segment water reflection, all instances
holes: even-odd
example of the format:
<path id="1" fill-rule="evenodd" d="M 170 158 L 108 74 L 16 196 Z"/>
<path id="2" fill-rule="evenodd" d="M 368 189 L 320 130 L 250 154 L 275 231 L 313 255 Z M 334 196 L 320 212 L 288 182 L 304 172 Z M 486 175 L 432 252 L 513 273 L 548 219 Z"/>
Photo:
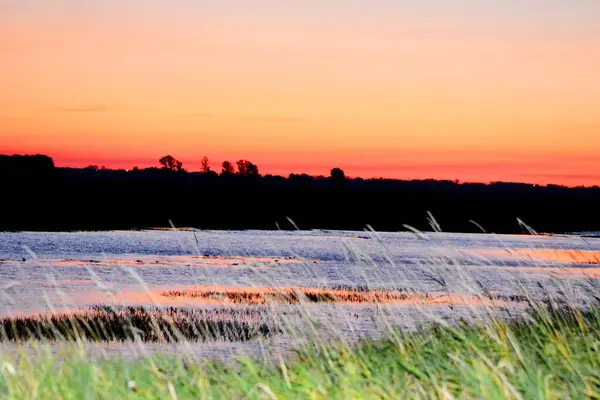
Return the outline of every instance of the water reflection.
<path id="1" fill-rule="evenodd" d="M 600 278 L 600 253 L 600 240 L 564 237 L 427 234 L 425 239 L 409 234 L 382 233 L 377 240 L 363 240 L 370 234 L 341 232 L 203 232 L 197 234 L 198 242 L 187 232 L 158 232 L 46 233 L 0 234 L 0 315 L 29 315 L 54 309 L 63 313 L 96 304 L 143 305 L 207 308 L 248 306 L 215 296 L 163 296 L 166 291 L 210 287 L 213 292 L 235 291 L 263 296 L 274 288 L 320 288 L 341 285 L 379 290 L 411 291 L 420 295 L 384 302 L 321 302 L 297 304 L 263 304 L 270 309 L 301 306 L 319 326 L 319 335 L 346 335 L 348 340 L 377 337 L 383 334 L 382 325 L 372 319 L 382 319 L 394 325 L 412 329 L 427 320 L 455 320 L 492 311 L 502 314 L 504 309 L 522 310 L 527 306 L 509 298 L 526 290 L 528 295 L 544 297 L 568 287 L 574 298 L 586 295 L 580 286 Z M 219 344 L 193 348 L 199 352 L 224 352 L 238 347 Z M 297 339 L 297 335 L 277 337 L 277 343 L 287 346 Z M 494 294 L 494 298 L 478 297 L 472 289 Z M 292 326 L 304 326 L 304 319 L 293 320 Z M 22 248 L 26 244 L 36 257 Z"/>

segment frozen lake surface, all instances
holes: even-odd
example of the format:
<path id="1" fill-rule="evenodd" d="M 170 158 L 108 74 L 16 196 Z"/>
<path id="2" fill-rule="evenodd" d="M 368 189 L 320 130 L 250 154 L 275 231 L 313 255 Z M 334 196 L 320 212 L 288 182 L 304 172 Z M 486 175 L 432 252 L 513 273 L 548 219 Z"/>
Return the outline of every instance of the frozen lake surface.
<path id="1" fill-rule="evenodd" d="M 199 307 L 219 307 L 218 302 L 189 298 L 171 298 L 160 295 L 167 290 L 181 290 L 201 285 L 220 287 L 290 287 L 367 286 L 374 289 L 410 289 L 451 299 L 467 299 L 462 302 L 453 300 L 424 306 L 407 302 L 395 304 L 309 304 L 302 309 L 320 324 L 317 334 L 332 335 L 350 340 L 380 337 L 383 329 L 372 316 L 377 315 L 395 326 L 410 327 L 425 319 L 451 320 L 478 313 L 484 307 L 470 301 L 475 292 L 511 295 L 522 294 L 538 297 L 566 294 L 572 299 L 585 301 L 600 278 L 600 238 L 587 236 L 535 236 L 439 233 L 384 233 L 325 231 L 242 231 L 116 231 L 112 232 L 46 233 L 0 233 L 0 316 L 76 309 L 95 304 L 148 304 Z M 256 351 L 258 344 L 205 343 L 193 345 L 195 351 L 217 356 Z M 121 352 L 128 346 L 111 344 L 96 344 L 106 350 Z M 289 347 L 292 338 L 284 335 L 272 340 Z M 498 308 L 523 307 L 507 303 Z"/>

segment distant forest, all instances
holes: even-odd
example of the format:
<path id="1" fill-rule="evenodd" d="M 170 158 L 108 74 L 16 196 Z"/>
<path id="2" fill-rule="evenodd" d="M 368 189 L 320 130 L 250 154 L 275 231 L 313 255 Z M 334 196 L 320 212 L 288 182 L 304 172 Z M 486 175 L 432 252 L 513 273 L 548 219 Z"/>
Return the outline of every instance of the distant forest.
<path id="1" fill-rule="evenodd" d="M 80 169 L 55 167 L 52 158 L 42 155 L 0 156 L 0 179 L 2 203 L 0 231 L 31 230 L 37 231 L 138 229 L 153 227 L 168 227 L 171 220 L 175 226 L 205 229 L 295 229 L 288 217 L 301 229 L 325 229 L 362 230 L 368 225 L 379 231 L 402 231 L 412 227 L 419 230 L 430 231 L 435 228 L 450 232 L 527 233 L 519 219 L 539 232 L 556 233 L 583 231 L 600 231 L 600 190 L 599 186 L 570 188 L 556 185 L 541 186 L 518 183 L 465 183 L 443 180 L 404 180 L 348 178 L 340 168 L 333 168 L 328 176 L 310 176 L 306 174 L 291 174 L 287 177 L 260 174 L 259 167 L 248 160 L 226 161 L 215 169 L 205 156 L 201 161 L 201 170 L 196 172 L 187 171 L 182 162 L 170 156 L 161 157 L 155 168 L 124 170 L 114 170 L 92 165 Z M 432 224 L 429 212 L 437 222 Z"/>

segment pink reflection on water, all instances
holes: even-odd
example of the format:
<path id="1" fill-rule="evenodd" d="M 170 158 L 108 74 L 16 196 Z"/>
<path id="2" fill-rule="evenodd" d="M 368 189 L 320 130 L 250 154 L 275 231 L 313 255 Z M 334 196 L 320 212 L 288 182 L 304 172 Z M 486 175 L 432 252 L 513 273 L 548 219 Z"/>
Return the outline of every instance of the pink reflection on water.
<path id="1" fill-rule="evenodd" d="M 45 316 L 56 315 L 76 315 L 85 314 L 84 310 L 74 308 L 66 307 L 58 307 L 51 310 L 28 310 L 30 311 L 18 310 L 12 311 L 7 315 L 11 318 L 24 318 L 33 317 L 41 315 L 47 315 Z"/>
<path id="2" fill-rule="evenodd" d="M 186 306 L 196 307 L 207 306 L 227 306 L 259 304 L 251 302 L 234 302 L 225 297 L 214 296 L 206 297 L 174 296 L 164 296 L 164 289 L 144 292 L 131 290 L 110 294 L 100 292 L 86 295 L 83 298 L 87 304 L 93 304 L 106 303 L 124 305 Z M 342 298 L 333 302 L 336 303 L 373 305 L 379 302 L 405 306 L 452 305 L 456 304 L 469 305 L 489 305 L 500 306 L 508 303 L 503 300 L 482 298 L 475 296 L 465 296 L 454 293 L 439 295 L 428 295 L 420 293 L 415 293 L 411 295 L 395 297 L 393 294 L 381 301 L 359 301 L 355 302 Z M 204 290 L 216 293 L 224 293 L 228 292 L 261 295 L 267 297 L 275 291 L 281 291 L 289 288 L 251 287 L 236 287 L 212 285 L 208 286 L 180 286 L 176 289 L 181 291 L 190 290 Z M 339 292 L 335 290 L 316 288 L 304 288 L 312 292 L 333 293 Z M 269 300 L 260 304 L 270 304 Z"/>
<path id="3" fill-rule="evenodd" d="M 489 305 L 500 306 L 508 303 L 499 299 L 491 299 L 460 295 L 455 293 L 443 294 L 408 293 L 392 291 L 376 291 L 378 295 L 370 294 L 356 295 L 351 291 L 346 291 L 318 288 L 260 287 L 249 286 L 195 285 L 179 285 L 175 287 L 154 289 L 146 291 L 131 289 L 115 291 L 97 291 L 72 297 L 76 304 L 86 305 L 99 304 L 194 307 L 217 306 L 243 306 L 252 305 L 287 304 L 272 294 L 276 292 L 283 293 L 287 290 L 302 289 L 308 291 L 313 294 L 318 293 L 328 294 L 334 297 L 334 301 L 310 302 L 305 304 L 325 304 L 332 303 L 366 305 L 374 305 L 378 303 L 386 303 L 401 306 L 425 306 L 461 304 L 466 305 Z M 164 295 L 170 290 L 174 290 L 184 293 L 188 291 L 192 293 L 198 293 L 207 292 L 208 296 Z M 234 301 L 227 297 L 228 292 L 242 294 L 241 298 L 250 301 Z"/>
<path id="4" fill-rule="evenodd" d="M 549 261 L 576 264 L 600 264 L 600 251 L 593 251 L 566 249 L 479 249 L 474 252 L 487 256 L 499 256 L 514 259 L 518 259 L 536 261 Z"/>

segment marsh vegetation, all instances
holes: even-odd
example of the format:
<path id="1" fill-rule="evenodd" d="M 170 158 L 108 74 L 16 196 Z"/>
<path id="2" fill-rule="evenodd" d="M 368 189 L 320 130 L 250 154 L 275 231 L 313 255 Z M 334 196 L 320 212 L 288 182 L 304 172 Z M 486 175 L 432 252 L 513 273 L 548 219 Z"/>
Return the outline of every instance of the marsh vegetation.
<path id="1" fill-rule="evenodd" d="M 96 305 L 84 310 L 69 313 L 49 313 L 23 317 L 7 317 L 0 319 L 0 339 L 11 341 L 44 340 L 62 340 L 115 341 L 138 340 L 144 342 L 210 341 L 218 340 L 227 341 L 245 341 L 263 337 L 268 337 L 281 331 L 267 314 L 265 310 L 241 308 L 214 309 L 164 308 Z"/>

